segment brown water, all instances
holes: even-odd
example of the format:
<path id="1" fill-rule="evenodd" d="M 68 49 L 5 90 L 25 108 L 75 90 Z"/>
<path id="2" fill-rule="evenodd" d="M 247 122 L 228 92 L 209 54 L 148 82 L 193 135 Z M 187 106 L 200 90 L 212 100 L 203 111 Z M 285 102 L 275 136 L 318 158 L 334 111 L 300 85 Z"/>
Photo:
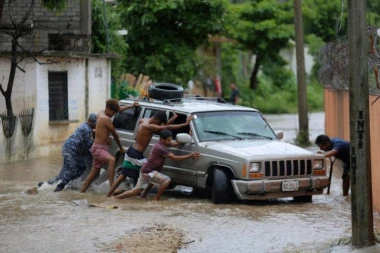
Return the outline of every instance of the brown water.
<path id="1" fill-rule="evenodd" d="M 33 160 L 0 164 L 0 252 L 105 252 L 104 246 L 140 228 L 162 224 L 169 225 L 183 232 L 186 241 L 190 242 L 177 252 L 345 252 L 380 252 L 378 245 L 368 248 L 355 250 L 350 246 L 351 227 L 350 198 L 341 196 L 341 182 L 339 169 L 335 169 L 330 193 L 313 197 L 313 203 L 296 203 L 289 199 L 266 201 L 238 202 L 226 205 L 215 205 L 209 200 L 190 196 L 187 188 L 179 188 L 164 194 L 161 202 L 152 201 L 153 194 L 148 196 L 148 200 L 137 198 L 118 200 L 105 197 L 107 186 L 92 187 L 84 194 L 79 193 L 76 187 L 55 194 L 52 187 L 44 187 L 36 194 L 26 194 L 27 190 L 36 186 L 39 181 L 46 180 L 58 174 L 61 164 L 61 157 L 50 157 Z M 85 202 L 97 205 L 102 207 L 88 207 Z M 109 209 L 108 206 L 117 206 L 119 209 Z M 376 225 L 379 217 L 375 215 Z"/>

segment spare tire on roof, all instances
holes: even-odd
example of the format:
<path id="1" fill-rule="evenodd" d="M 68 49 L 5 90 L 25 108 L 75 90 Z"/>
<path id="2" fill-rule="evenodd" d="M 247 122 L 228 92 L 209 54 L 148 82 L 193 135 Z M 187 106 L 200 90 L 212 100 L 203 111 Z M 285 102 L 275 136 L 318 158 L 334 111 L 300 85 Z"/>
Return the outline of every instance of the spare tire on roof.
<path id="1" fill-rule="evenodd" d="M 149 87 L 148 91 L 149 97 L 154 99 L 161 100 L 180 100 L 184 95 L 184 91 L 183 87 L 175 84 L 167 83 L 154 83 Z"/>

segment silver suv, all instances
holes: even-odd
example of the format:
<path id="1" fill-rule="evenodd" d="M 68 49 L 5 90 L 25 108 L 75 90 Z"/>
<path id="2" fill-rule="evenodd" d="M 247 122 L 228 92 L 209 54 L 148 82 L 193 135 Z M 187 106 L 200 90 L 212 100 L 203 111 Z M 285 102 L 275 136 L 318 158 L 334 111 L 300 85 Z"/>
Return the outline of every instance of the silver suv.
<path id="1" fill-rule="evenodd" d="M 226 103 L 221 99 L 211 99 L 199 97 L 189 97 L 171 100 L 153 100 L 143 99 L 139 101 L 140 107 L 127 110 L 115 115 L 113 122 L 125 150 L 134 143 L 139 119 L 152 117 L 157 111 L 165 111 L 169 119 L 174 110 L 178 116 L 174 124 L 179 124 L 185 122 L 187 115 L 192 114 L 194 118 L 189 126 L 173 131 L 173 138 L 184 145 L 170 149 L 175 155 L 182 155 L 195 151 L 200 152 L 201 156 L 198 160 L 188 159 L 180 162 L 167 159 L 163 171 L 167 175 L 172 179 L 173 185 L 182 185 L 191 187 L 198 192 L 208 193 L 214 203 L 226 203 L 237 197 L 241 200 L 259 200 L 288 197 L 292 197 L 296 200 L 310 202 L 314 194 L 322 194 L 324 189 L 329 186 L 329 179 L 326 175 L 326 164 L 323 156 L 290 144 L 280 140 L 281 132 L 277 136 L 258 110 Z M 109 150 L 117 157 L 117 166 L 122 164 L 124 155 L 117 154 L 118 150 L 117 145 L 113 144 Z M 160 138 L 156 132 L 144 154 L 147 158 L 152 147 Z M 129 99 L 119 101 L 120 105 L 131 104 L 136 100 Z M 190 136 L 190 127 L 193 132 Z"/>

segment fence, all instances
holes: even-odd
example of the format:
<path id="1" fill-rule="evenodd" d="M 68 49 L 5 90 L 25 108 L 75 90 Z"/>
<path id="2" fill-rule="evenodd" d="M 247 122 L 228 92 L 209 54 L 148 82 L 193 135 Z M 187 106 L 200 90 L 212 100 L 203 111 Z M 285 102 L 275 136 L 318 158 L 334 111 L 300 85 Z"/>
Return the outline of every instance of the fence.
<path id="1" fill-rule="evenodd" d="M 332 137 L 339 137 L 350 141 L 350 129 L 349 106 L 349 90 L 343 90 L 325 89 L 325 128 L 326 134 Z M 377 100 L 378 96 L 374 95 L 370 95 L 369 98 L 370 131 L 370 137 L 371 165 L 372 186 L 373 204 L 373 209 L 380 213 L 380 184 L 378 183 L 380 180 L 380 154 L 380 131 L 379 127 L 380 125 L 380 99 Z"/>

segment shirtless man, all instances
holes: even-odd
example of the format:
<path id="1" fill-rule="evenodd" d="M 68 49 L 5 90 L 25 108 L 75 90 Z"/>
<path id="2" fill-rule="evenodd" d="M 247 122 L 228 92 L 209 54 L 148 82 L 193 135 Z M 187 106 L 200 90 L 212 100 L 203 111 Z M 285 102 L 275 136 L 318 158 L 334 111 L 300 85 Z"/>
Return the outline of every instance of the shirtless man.
<path id="1" fill-rule="evenodd" d="M 112 195 L 121 182 L 128 176 L 131 169 L 140 170 L 141 166 L 147 161 L 143 154 L 143 153 L 149 144 L 152 138 L 154 132 L 159 132 L 165 129 L 172 130 L 181 128 L 189 125 L 194 116 L 190 115 L 188 116 L 185 123 L 172 125 L 172 124 L 178 116 L 174 111 L 172 116 L 168 122 L 167 116 L 165 111 L 159 111 L 151 118 L 144 118 L 140 120 L 137 133 L 136 139 L 134 144 L 127 151 L 125 155 L 125 159 L 121 173 L 114 183 L 111 187 L 107 195 L 108 197 L 112 196 Z M 148 192 L 151 186 L 149 186 L 144 193 L 143 196 Z M 121 193 L 118 190 L 117 193 Z"/>
<path id="2" fill-rule="evenodd" d="M 108 152 L 109 137 L 111 133 L 119 148 L 122 153 L 124 153 L 124 149 L 121 144 L 119 138 L 118 134 L 116 132 L 111 119 L 116 113 L 130 108 L 139 106 L 139 103 L 135 101 L 132 105 L 127 105 L 120 107 L 118 101 L 113 99 L 106 100 L 106 105 L 105 110 L 101 110 L 97 115 L 97 121 L 95 132 L 95 139 L 93 144 L 91 148 L 91 152 L 93 156 L 93 161 L 92 168 L 90 173 L 85 180 L 80 191 L 80 192 L 84 193 L 93 181 L 99 174 L 100 170 L 104 164 L 108 163 L 108 175 L 110 187 L 114 181 L 115 157 Z"/>

